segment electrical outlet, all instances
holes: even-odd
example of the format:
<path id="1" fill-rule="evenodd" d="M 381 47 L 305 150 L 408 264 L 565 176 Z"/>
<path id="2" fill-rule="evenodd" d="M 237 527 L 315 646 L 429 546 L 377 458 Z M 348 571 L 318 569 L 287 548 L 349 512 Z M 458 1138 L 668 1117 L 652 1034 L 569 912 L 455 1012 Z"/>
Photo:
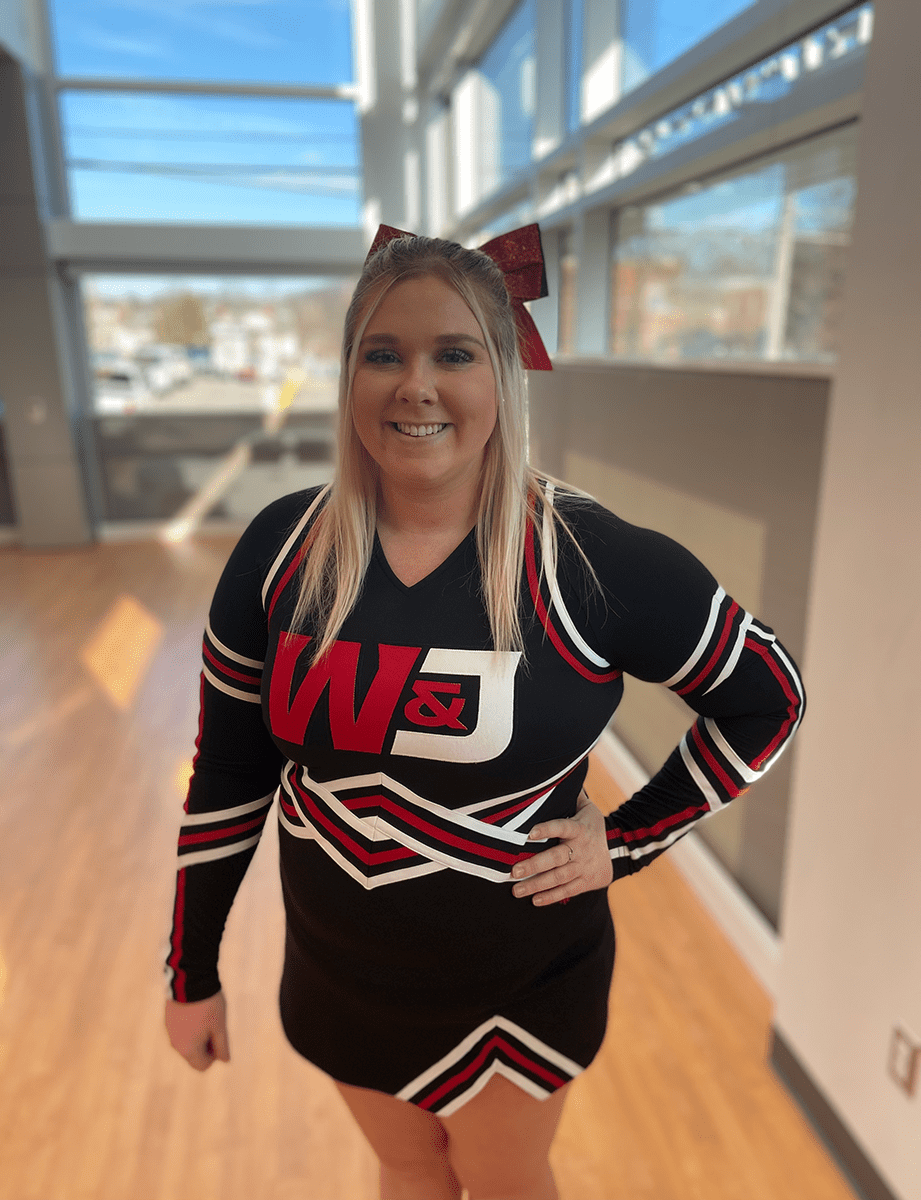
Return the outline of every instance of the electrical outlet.
<path id="1" fill-rule="evenodd" d="M 914 1096 L 921 1071 L 921 1041 L 903 1027 L 897 1026 L 893 1030 L 890 1044 L 889 1061 L 889 1073 L 909 1096 Z"/>

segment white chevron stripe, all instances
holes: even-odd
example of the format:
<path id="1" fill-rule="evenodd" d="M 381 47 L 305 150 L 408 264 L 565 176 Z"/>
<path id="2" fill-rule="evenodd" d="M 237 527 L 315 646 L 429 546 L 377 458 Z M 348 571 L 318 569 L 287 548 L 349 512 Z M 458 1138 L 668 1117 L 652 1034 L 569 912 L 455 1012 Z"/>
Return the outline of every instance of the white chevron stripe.
<path id="1" fill-rule="evenodd" d="M 315 839 L 350 876 L 367 888 L 378 887 L 433 870 L 452 869 L 498 883 L 508 883 L 509 868 L 493 867 L 484 862 L 472 863 L 454 854 L 444 845 L 435 848 L 389 821 L 383 810 L 377 809 L 367 817 L 359 816 L 338 799 L 337 792 L 361 788 L 386 788 L 408 803 L 411 809 L 419 810 L 460 831 L 492 838 L 518 849 L 539 849 L 547 839 L 531 840 L 517 828 L 526 823 L 542 805 L 558 781 L 585 758 L 587 750 L 541 786 L 541 792 L 527 808 L 503 826 L 482 821 L 472 815 L 471 809 L 483 809 L 514 800 L 531 792 L 532 788 L 506 796 L 492 798 L 458 810 L 448 809 L 419 795 L 385 773 L 373 773 L 320 783 L 312 779 L 304 767 L 289 761 L 282 772 L 281 785 L 304 825 L 295 825 L 279 806 L 279 820 L 295 836 Z M 372 841 L 391 840 L 414 851 L 426 860 L 426 865 L 395 869 L 368 877 L 342 854 L 335 842 L 314 825 L 289 777 L 295 765 L 300 783 L 345 824 L 361 837 Z"/>
<path id="2" fill-rule="evenodd" d="M 264 666 L 264 660 L 255 660 L 238 654 L 227 647 L 215 634 L 210 623 L 210 618 L 207 618 L 205 627 L 208 637 L 215 647 L 220 650 L 223 654 L 239 664 L 262 669 Z"/>
<path id="3" fill-rule="evenodd" d="M 679 745 L 682 758 L 690 774 L 707 801 L 712 813 L 724 807 L 724 803 L 720 798 L 701 770 L 693 756 L 688 743 L 688 734 L 686 734 Z"/>
<path id="4" fill-rule="evenodd" d="M 443 1106 L 435 1106 L 431 1111 L 441 1117 L 448 1117 L 457 1111 L 477 1095 L 495 1075 L 501 1075 L 538 1100 L 544 1100 L 552 1094 L 550 1090 L 541 1086 L 531 1079 L 500 1060 L 494 1060 L 492 1064 L 473 1080 L 468 1088 L 449 1103 Z"/>
<path id="5" fill-rule="evenodd" d="M 440 871 L 445 869 L 442 865 L 427 860 L 411 867 L 398 868 L 379 875 L 368 877 L 337 849 L 336 845 L 312 825 L 295 825 L 288 817 L 280 805 L 278 812 L 279 822 L 290 834 L 303 840 L 314 840 L 350 877 L 367 890 Z"/>
<path id="6" fill-rule="evenodd" d="M 716 623 L 720 606 L 727 593 L 719 586 L 712 599 L 709 614 L 704 630 L 698 643 L 691 655 L 678 672 L 668 679 L 662 681 L 662 686 L 672 687 L 690 673 L 702 656 L 712 636 Z"/>
<path id="7" fill-rule="evenodd" d="M 555 573 L 545 575 L 551 596 L 551 602 L 572 642 L 589 661 L 601 668 L 610 668 L 611 664 L 604 658 L 589 647 L 576 628 L 566 608 L 559 589 Z M 551 523 L 550 510 L 555 489 L 551 483 L 546 485 L 546 497 L 542 520 L 542 558 L 544 563 L 549 562 L 551 547 Z"/>
<path id="8" fill-rule="evenodd" d="M 178 859 L 177 869 L 183 868 L 205 862 L 210 862 L 238 854 L 255 845 L 260 841 L 261 830 L 254 835 L 243 841 L 181 855 Z"/>
<path id="9" fill-rule="evenodd" d="M 502 1016 L 497 1015 L 486 1020 L 443 1057 L 396 1093 L 397 1098 L 407 1100 L 427 1087 L 458 1062 L 492 1032 L 498 1029 L 510 1034 L 539 1056 L 573 1078 L 584 1070 L 582 1066 L 548 1045 L 517 1024 Z"/>
<path id="10" fill-rule="evenodd" d="M 209 667 L 206 664 L 203 668 L 203 673 L 210 683 L 217 689 L 235 698 L 257 704 L 261 703 L 261 697 L 259 693 L 248 693 L 236 688 L 231 685 L 226 683 L 213 674 Z"/>
<path id="11" fill-rule="evenodd" d="M 708 694 L 717 687 L 732 674 L 744 649 L 745 638 L 753 620 L 751 615 L 746 611 L 737 634 L 735 643 L 728 659 L 716 680 L 706 689 L 704 694 Z"/>
<path id="12" fill-rule="evenodd" d="M 284 544 L 268 573 L 262 591 L 262 598 L 263 608 L 267 607 L 268 597 L 276 576 L 279 572 L 289 552 L 320 503 L 330 489 L 330 485 L 326 484 L 321 490 Z"/>
<path id="13" fill-rule="evenodd" d="M 248 803 L 225 809 L 209 812 L 183 814 L 182 823 L 183 827 L 189 825 L 210 824 L 218 821 L 234 819 L 270 806 L 277 793 L 273 793 L 269 795 Z"/>

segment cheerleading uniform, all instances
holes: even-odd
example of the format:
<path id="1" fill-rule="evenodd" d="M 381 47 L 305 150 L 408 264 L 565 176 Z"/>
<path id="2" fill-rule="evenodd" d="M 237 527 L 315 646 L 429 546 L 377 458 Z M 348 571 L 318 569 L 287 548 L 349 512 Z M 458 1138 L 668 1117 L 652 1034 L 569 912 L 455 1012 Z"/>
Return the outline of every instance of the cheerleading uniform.
<path id="1" fill-rule="evenodd" d="M 297 1051 L 341 1082 L 381 1090 L 445 1116 L 463 1105 L 498 1071 L 538 1098 L 548 1095 L 588 1066 L 603 1041 L 615 935 L 604 889 L 541 907 L 512 895 L 510 869 L 545 846 L 526 839 L 539 821 L 574 815 L 590 752 L 622 698 L 624 672 L 671 687 L 700 716 L 657 775 L 605 820 L 615 879 L 642 868 L 706 815 L 721 808 L 765 771 L 798 725 L 805 701 L 794 664 L 771 632 L 733 602 L 692 554 L 665 536 L 629 525 L 592 501 L 563 495 L 555 499 L 592 569 L 562 532 L 554 577 L 540 570 L 551 518 L 546 511 L 528 531 L 522 575 L 523 651 L 494 651 L 481 591 L 474 531 L 434 571 L 411 587 L 396 578 L 377 542 L 359 599 L 323 662 L 309 665 L 310 628 L 289 634 L 305 538 L 325 499 L 325 488 L 284 497 L 258 515 L 232 554 L 216 591 L 205 636 L 199 738 L 182 827 L 169 969 L 175 999 L 203 999 L 218 991 L 217 957 L 224 921 L 276 796 L 287 933 L 280 1006 L 285 1033 Z"/>

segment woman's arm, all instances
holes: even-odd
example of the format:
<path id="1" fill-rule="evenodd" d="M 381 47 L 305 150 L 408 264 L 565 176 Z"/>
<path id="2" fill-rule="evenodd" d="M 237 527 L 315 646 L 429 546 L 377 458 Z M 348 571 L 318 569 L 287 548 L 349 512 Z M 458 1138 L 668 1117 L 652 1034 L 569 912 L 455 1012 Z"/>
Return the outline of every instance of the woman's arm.
<path id="1" fill-rule="evenodd" d="M 194 763 L 179 836 L 176 887 L 167 966 L 168 990 L 171 1001 L 193 1005 L 217 996 L 221 989 L 217 966 L 221 936 L 233 899 L 253 856 L 273 800 L 283 760 L 263 721 L 259 693 L 268 635 L 260 590 L 267 570 L 304 499 L 289 497 L 272 505 L 256 518 L 235 548 L 217 586 L 204 637 L 199 726 Z M 178 1011 L 172 1007 L 171 1029 L 181 1023 Z M 180 1018 L 187 1022 L 193 1009 Z M 222 1034 L 213 1041 L 220 1048 Z"/>
<path id="2" fill-rule="evenodd" d="M 605 602 L 587 601 L 582 612 L 593 614 L 588 639 L 605 648 L 605 656 L 628 674 L 669 687 L 700 715 L 698 719 L 650 782 L 606 818 L 581 806 L 572 820 L 543 822 L 531 836 L 561 838 L 562 844 L 536 855 L 519 869 L 528 882 L 515 889 L 515 894 L 536 895 L 535 902 L 551 902 L 598 886 L 602 825 L 604 848 L 614 880 L 643 868 L 701 820 L 743 793 L 770 768 L 797 729 L 805 707 L 804 692 L 795 663 L 773 633 L 727 596 L 704 566 L 684 548 L 663 535 L 634 527 L 601 510 L 583 543 L 598 574 Z"/>

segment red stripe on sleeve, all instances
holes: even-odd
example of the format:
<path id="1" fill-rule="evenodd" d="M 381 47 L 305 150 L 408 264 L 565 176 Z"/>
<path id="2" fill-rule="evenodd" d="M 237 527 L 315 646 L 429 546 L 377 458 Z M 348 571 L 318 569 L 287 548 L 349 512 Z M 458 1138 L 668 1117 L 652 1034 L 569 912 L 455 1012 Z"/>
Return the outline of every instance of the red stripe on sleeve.
<path id="1" fill-rule="evenodd" d="M 266 818 L 266 813 L 252 820 L 230 827 L 212 831 L 205 831 L 193 834 L 181 835 L 178 842 L 179 846 L 195 844 L 210 841 L 217 841 L 239 835 L 263 824 Z M 220 817 L 216 815 L 215 819 L 219 821 Z"/>
<path id="2" fill-rule="evenodd" d="M 210 650 L 206 641 L 203 644 L 203 654 L 222 674 L 243 682 L 256 686 L 260 685 L 261 677 L 247 674 L 237 671 L 228 667 L 217 658 Z"/>
<path id="3" fill-rule="evenodd" d="M 699 751 L 713 772 L 723 785 L 730 797 L 734 799 L 744 790 L 737 786 L 716 759 L 704 742 L 698 725 L 696 723 L 691 730 L 693 739 Z"/>
<path id="4" fill-rule="evenodd" d="M 591 671 L 578 661 L 566 647 L 552 623 L 540 592 L 534 545 L 536 537 L 535 529 L 532 524 L 525 541 L 527 574 L 532 597 L 537 614 L 549 636 L 553 645 L 564 659 L 585 678 L 595 683 L 607 683 L 621 676 L 622 672 L 618 670 L 602 675 Z"/>
<path id="5" fill-rule="evenodd" d="M 734 616 L 740 611 L 738 603 L 733 601 L 726 615 L 720 639 L 707 664 L 699 674 L 688 684 L 681 688 L 676 690 L 677 695 L 684 695 L 695 689 L 709 674 L 722 653 L 728 639 Z"/>
<path id="6" fill-rule="evenodd" d="M 185 887 L 185 869 L 180 869 L 177 874 L 176 895 L 175 899 L 172 944 L 172 950 L 167 963 L 174 971 L 173 988 L 176 1000 L 186 1002 L 186 973 L 179 965 L 182 955 L 182 941 L 184 930 Z"/>
<path id="7" fill-rule="evenodd" d="M 779 682 L 789 703 L 788 715 L 781 728 L 769 744 L 755 759 L 750 765 L 752 769 L 757 770 L 787 738 L 791 727 L 795 722 L 799 713 L 801 701 L 793 688 L 788 675 L 781 668 L 770 648 L 756 639 L 747 637 L 745 645 L 760 655 Z"/>
<path id="8" fill-rule="evenodd" d="M 643 838 L 660 834 L 680 823 L 694 819 L 699 814 L 703 814 L 710 810 L 705 802 L 695 807 L 691 807 L 662 819 L 651 826 L 635 830 L 625 830 L 618 828 L 608 830 L 608 841 L 619 838 L 626 843 L 632 842 Z"/>

